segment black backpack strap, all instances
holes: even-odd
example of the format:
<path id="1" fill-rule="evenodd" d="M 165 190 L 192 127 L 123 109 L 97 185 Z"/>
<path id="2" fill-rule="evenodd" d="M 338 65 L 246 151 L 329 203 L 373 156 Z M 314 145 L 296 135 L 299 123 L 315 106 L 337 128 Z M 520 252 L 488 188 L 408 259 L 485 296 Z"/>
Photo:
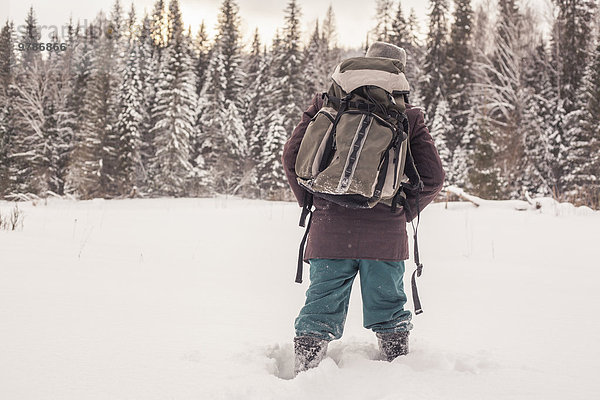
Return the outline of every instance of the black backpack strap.
<path id="1" fill-rule="evenodd" d="M 298 259 L 297 269 L 295 281 L 297 283 L 302 283 L 303 267 L 303 258 L 304 254 L 305 246 L 309 232 L 312 219 L 312 211 L 311 211 L 304 235 L 300 245 Z"/>
<path id="2" fill-rule="evenodd" d="M 419 204 L 420 190 L 416 194 L 417 222 L 415 226 L 414 222 L 414 218 L 411 222 L 413 227 L 414 235 L 414 258 L 416 269 L 413 273 L 411 279 L 412 292 L 413 296 L 413 301 L 416 315 L 420 314 L 423 312 L 418 292 L 416 281 L 416 277 L 420 277 L 422 273 L 423 265 L 420 261 L 418 242 L 418 229 L 420 221 L 420 208 Z"/>
<path id="3" fill-rule="evenodd" d="M 303 205 L 299 223 L 300 228 L 301 227 L 305 227 L 306 225 L 306 218 L 311 211 L 313 204 L 313 196 L 311 192 L 305 191 L 304 196 Z"/>
<path id="4" fill-rule="evenodd" d="M 297 283 L 302 283 L 303 265 L 303 259 L 305 247 L 312 219 L 313 195 L 307 191 L 305 192 L 303 208 L 301 214 L 299 226 L 306 227 L 305 233 L 301 242 L 299 249 L 297 269 L 295 281 Z M 308 223 L 306 223 L 306 217 L 309 216 Z"/>
<path id="5" fill-rule="evenodd" d="M 406 173 L 409 179 L 409 183 L 403 183 L 402 188 L 399 192 L 403 191 L 415 195 L 416 215 L 411 222 L 414 234 L 413 237 L 414 258 L 416 269 L 413 273 L 411 278 L 412 294 L 415 313 L 417 315 L 423 312 L 417 286 L 416 278 L 422 276 L 423 265 L 420 261 L 418 242 L 418 229 L 420 221 L 420 206 L 419 202 L 421 193 L 423 189 L 424 185 L 421 179 L 413 158 L 410 145 L 410 133 L 409 136 L 408 149 L 406 159 L 407 168 Z M 392 208 L 394 212 L 396 203 L 402 203 L 408 214 L 412 213 L 407 200 L 403 197 L 397 199 L 398 195 L 396 195 L 392 203 Z M 408 127 L 408 119 L 402 121 L 406 130 Z M 415 226 L 415 218 L 417 221 Z"/>
<path id="6" fill-rule="evenodd" d="M 414 219 L 410 222 L 414 231 L 413 240 L 414 258 L 416 269 L 413 273 L 411 278 L 412 296 L 416 315 L 420 314 L 423 312 L 417 286 L 416 277 L 420 277 L 423 269 L 423 265 L 420 261 L 418 242 L 418 229 L 420 221 L 420 208 L 419 203 L 420 191 L 416 191 L 415 196 L 416 196 L 417 222 L 415 226 Z M 406 199 L 402 198 L 402 201 L 399 201 L 404 207 L 409 214 L 410 212 L 410 208 Z"/>

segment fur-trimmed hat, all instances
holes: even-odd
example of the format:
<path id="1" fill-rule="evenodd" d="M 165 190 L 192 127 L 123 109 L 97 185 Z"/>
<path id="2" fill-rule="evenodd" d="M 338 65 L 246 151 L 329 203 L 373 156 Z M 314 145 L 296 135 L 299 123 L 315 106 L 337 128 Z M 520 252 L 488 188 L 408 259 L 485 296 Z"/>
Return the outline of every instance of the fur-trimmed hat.
<path id="1" fill-rule="evenodd" d="M 406 66 L 406 51 L 402 48 L 392 44 L 384 42 L 378 41 L 371 44 L 367 50 L 366 57 L 380 57 L 385 58 L 396 59 L 401 62 L 403 66 Z"/>

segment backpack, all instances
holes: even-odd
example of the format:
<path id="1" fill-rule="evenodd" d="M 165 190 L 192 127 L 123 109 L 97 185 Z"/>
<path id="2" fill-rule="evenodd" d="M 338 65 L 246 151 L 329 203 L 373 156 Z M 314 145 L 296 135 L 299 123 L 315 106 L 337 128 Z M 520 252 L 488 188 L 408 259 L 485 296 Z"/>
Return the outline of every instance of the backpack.
<path id="1" fill-rule="evenodd" d="M 371 208 L 380 203 L 388 205 L 392 213 L 396 212 L 398 204 L 407 207 L 405 192 L 412 191 L 418 195 L 423 186 L 410 151 L 408 118 L 405 113 L 410 89 L 404 74 L 404 65 L 400 60 L 376 57 L 357 57 L 344 60 L 335 68 L 329 90 L 322 94 L 324 105 L 310 121 L 300 145 L 295 165 L 298 182 L 306 191 L 300 224 L 306 231 L 300 246 L 296 282 L 301 283 L 304 248 L 310 226 L 311 218 L 306 225 L 306 217 L 312 214 L 313 196 L 317 196 L 337 204 L 351 208 Z M 413 294 L 417 292 L 413 283 Z"/>
<path id="2" fill-rule="evenodd" d="M 407 183 L 411 180 L 403 173 L 408 154 L 408 139 L 409 131 L 408 120 L 405 114 L 409 86 L 403 73 L 404 67 L 399 60 L 371 57 L 349 58 L 337 66 L 332 76 L 333 81 L 328 91 L 323 94 L 324 104 L 309 124 L 299 148 L 295 168 L 299 184 L 310 193 L 340 205 L 352 208 L 372 208 L 381 201 L 395 209 L 404 194 L 402 183 Z M 413 183 L 420 181 L 414 168 Z"/>

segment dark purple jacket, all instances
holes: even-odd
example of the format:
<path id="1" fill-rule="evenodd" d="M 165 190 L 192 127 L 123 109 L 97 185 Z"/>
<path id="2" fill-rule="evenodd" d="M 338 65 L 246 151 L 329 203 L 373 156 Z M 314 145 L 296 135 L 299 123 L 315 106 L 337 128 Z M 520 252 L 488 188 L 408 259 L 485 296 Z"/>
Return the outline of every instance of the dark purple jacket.
<path id="1" fill-rule="evenodd" d="M 312 220 L 304 257 L 304 261 L 314 258 L 345 259 L 374 259 L 388 261 L 398 261 L 408 259 L 408 240 L 405 223 L 415 218 L 416 206 L 414 197 L 407 197 L 412 214 L 407 216 L 405 210 L 392 214 L 388 206 L 380 204 L 371 209 L 350 209 L 330 202 L 315 196 Z M 421 210 L 435 198 L 441 189 L 445 175 L 439 156 L 424 121 L 423 115 L 420 109 L 408 107 L 406 112 L 410 126 L 410 145 L 417 169 L 424 184 L 424 188 L 418 200 Z M 320 96 L 316 94 L 311 105 L 303 114 L 301 121 L 284 146 L 282 161 L 289 184 L 301 207 L 303 203 L 305 190 L 297 183 L 297 176 L 295 172 L 295 164 L 299 147 L 309 122 L 321 107 L 323 102 Z"/>

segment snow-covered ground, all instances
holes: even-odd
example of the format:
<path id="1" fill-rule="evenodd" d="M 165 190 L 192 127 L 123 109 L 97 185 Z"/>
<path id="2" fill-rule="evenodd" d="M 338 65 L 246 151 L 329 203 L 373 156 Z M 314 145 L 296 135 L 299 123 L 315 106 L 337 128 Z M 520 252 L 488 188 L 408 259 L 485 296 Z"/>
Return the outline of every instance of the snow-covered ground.
<path id="1" fill-rule="evenodd" d="M 515 202 L 487 202 L 478 208 L 468 203 L 433 204 L 423 214 L 419 233 L 424 272 L 419 285 L 425 313 L 414 318 L 410 354 L 391 363 L 377 360 L 376 337 L 362 327 L 359 287 L 355 286 L 344 338 L 331 344 L 328 356 L 320 366 L 291 380 L 293 324 L 308 284 L 293 284 L 298 245 L 303 231 L 297 225 L 299 209 L 295 204 L 218 198 L 94 201 L 49 200 L 47 205 L 20 204 L 25 216 L 22 231 L 0 231 L 0 399 L 112 399 L 463 399 L 600 399 L 600 213 L 545 203 L 541 211 L 515 211 Z M 0 211 L 6 214 L 13 204 L 0 201 Z"/>

